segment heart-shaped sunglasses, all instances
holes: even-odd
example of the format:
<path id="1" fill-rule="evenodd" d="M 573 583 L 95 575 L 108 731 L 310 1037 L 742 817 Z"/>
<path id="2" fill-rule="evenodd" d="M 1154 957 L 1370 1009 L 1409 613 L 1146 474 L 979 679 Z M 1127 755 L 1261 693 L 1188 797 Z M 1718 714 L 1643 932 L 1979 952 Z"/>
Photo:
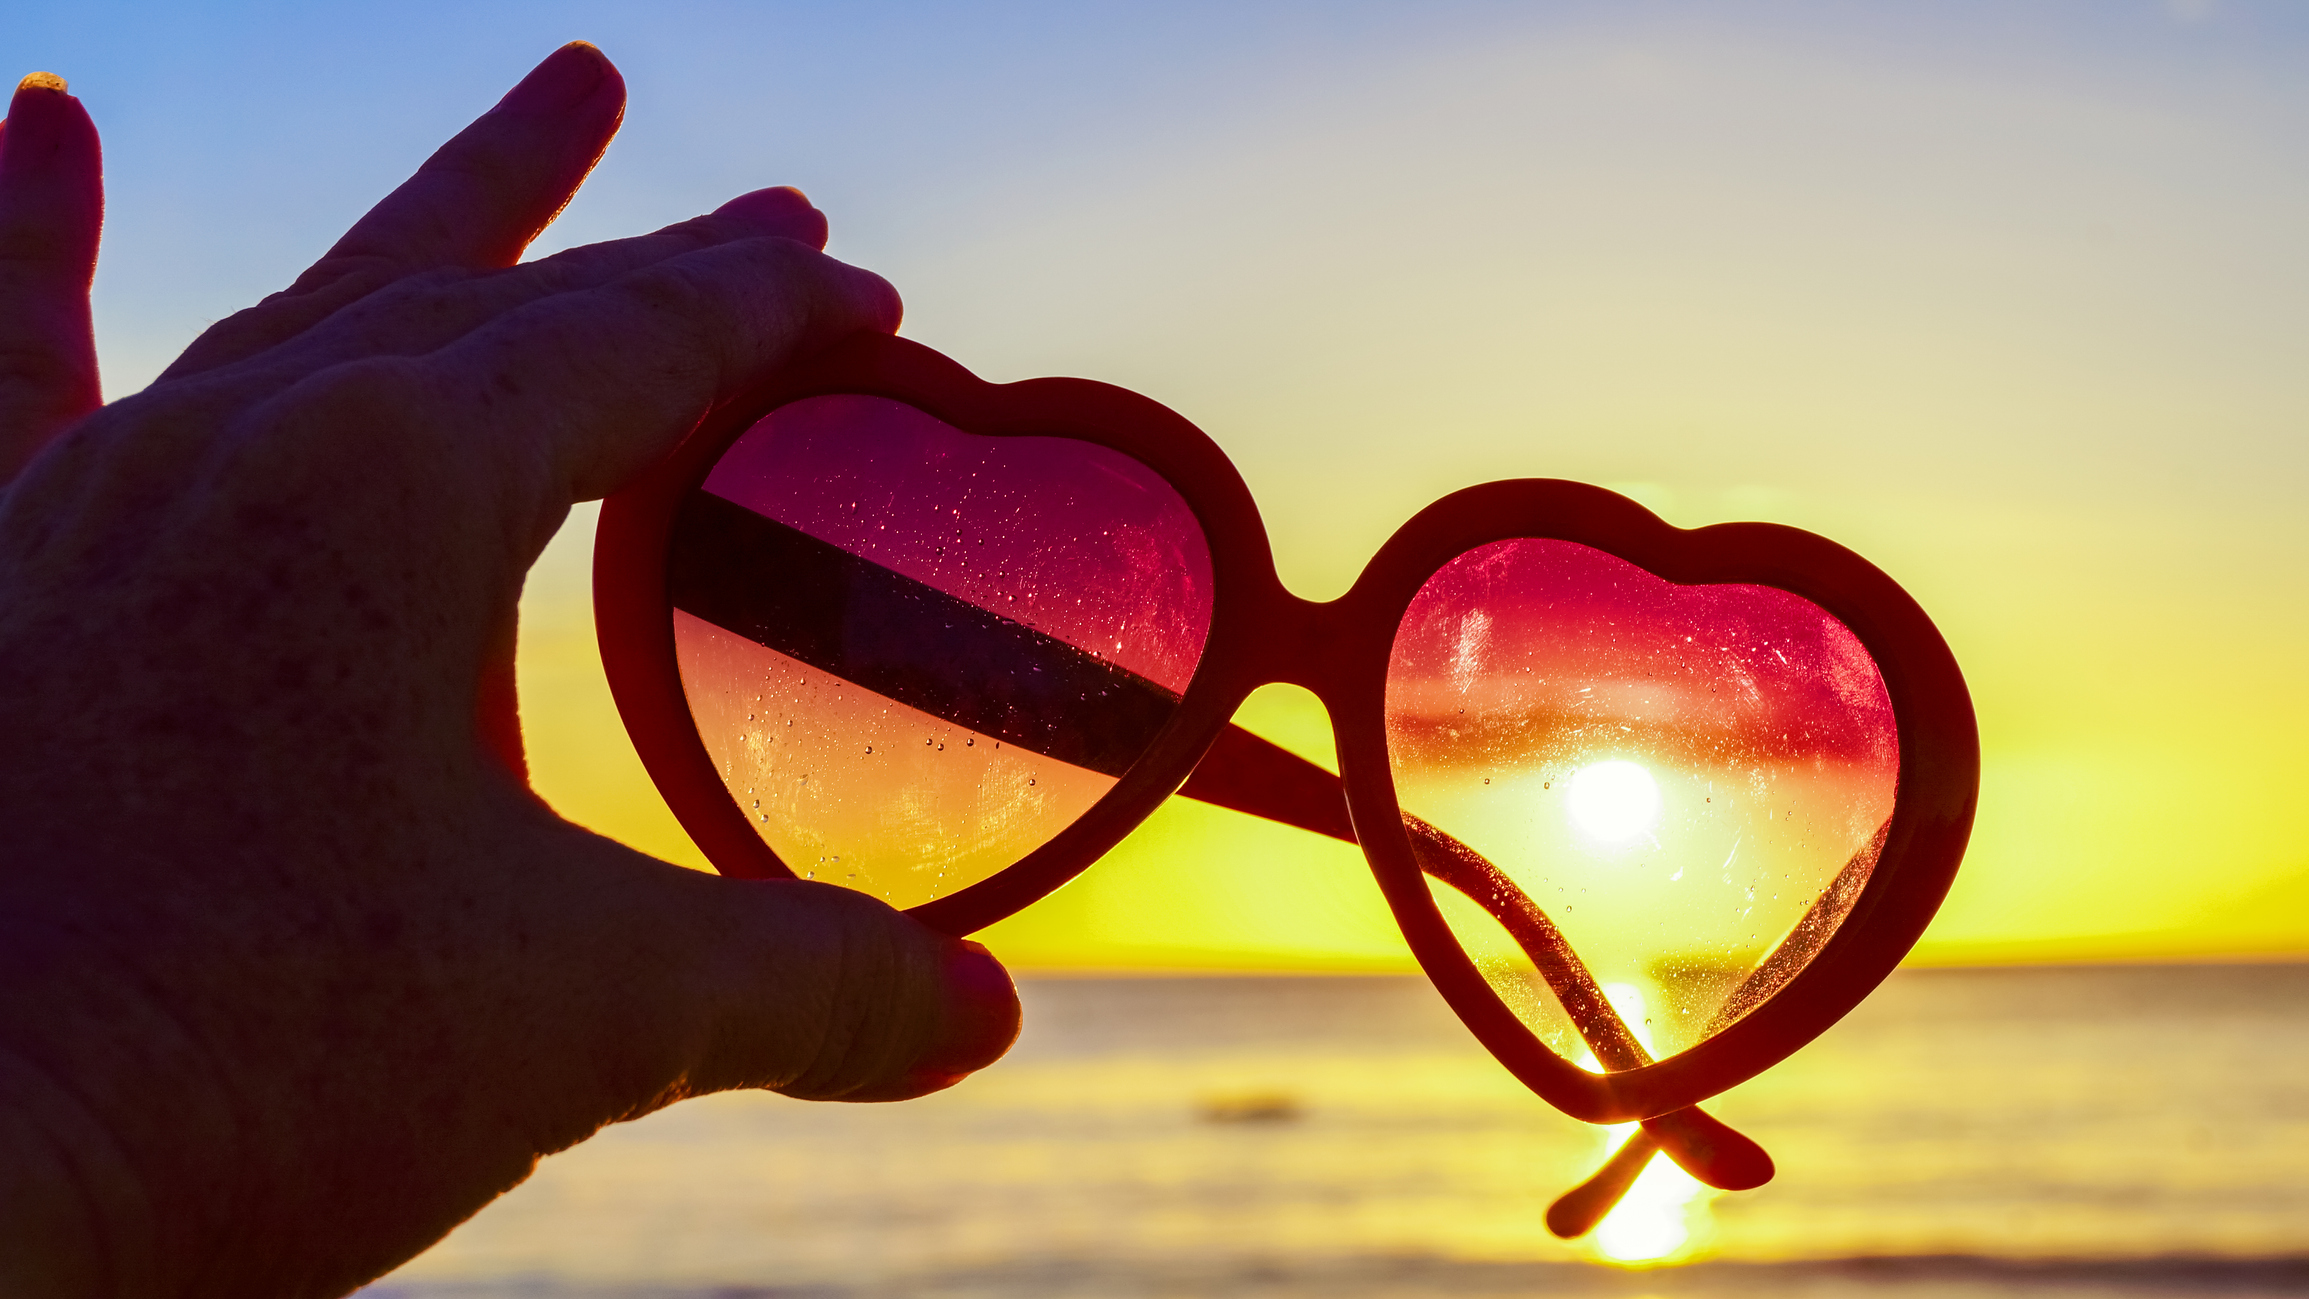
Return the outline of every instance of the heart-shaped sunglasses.
<path id="1" fill-rule="evenodd" d="M 1217 445 L 1176 413 L 1126 390 L 1073 378 L 990 385 L 922 345 L 875 334 L 846 341 L 717 408 L 670 458 L 604 504 L 596 548 L 596 619 L 609 682 L 642 759 L 683 826 L 722 873 L 826 880 L 872 893 L 957 936 L 1019 911 L 1086 868 L 1175 793 L 1360 844 L 1416 959 L 1461 1019 L 1519 1081 L 1577 1119 L 1642 1125 L 1593 1177 L 1555 1202 L 1547 1223 L 1564 1237 L 1590 1230 L 1661 1149 L 1702 1182 L 1742 1190 L 1773 1176 L 1763 1149 L 1694 1106 L 1769 1067 L 1826 1029 L 1884 979 L 1924 930 L 1958 868 L 1976 802 L 1979 750 L 1970 700 L 1950 651 L 1917 604 L 1875 567 L 1823 537 L 1767 523 L 1676 530 L 1622 496 L 1554 479 L 1491 482 L 1443 498 L 1400 528 L 1339 600 L 1311 603 L 1282 588 L 1250 492 Z M 1327 706 L 1337 738 L 1338 776 L 1228 723 L 1248 692 L 1271 681 L 1304 685 Z"/>

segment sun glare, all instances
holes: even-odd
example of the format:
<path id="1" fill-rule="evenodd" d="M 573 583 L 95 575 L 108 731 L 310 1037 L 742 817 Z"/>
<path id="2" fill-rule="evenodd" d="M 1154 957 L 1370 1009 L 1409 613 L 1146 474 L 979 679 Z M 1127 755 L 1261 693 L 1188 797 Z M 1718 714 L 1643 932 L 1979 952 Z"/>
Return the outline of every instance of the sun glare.
<path id="1" fill-rule="evenodd" d="M 1714 1194 L 1662 1153 L 1657 1153 L 1614 1209 L 1597 1226 L 1589 1238 L 1591 1250 L 1604 1261 L 1631 1266 L 1660 1265 L 1683 1261 L 1703 1244 L 1708 1215 L 1707 1202 Z M 1634 1124 L 1611 1128 L 1615 1147 Z"/>
<path id="2" fill-rule="evenodd" d="M 1583 767 L 1572 775 L 1565 799 L 1571 822 L 1587 837 L 1606 844 L 1622 844 L 1651 833 L 1661 812 L 1661 795 L 1656 781 L 1646 768 L 1629 760 L 1611 760 Z"/>

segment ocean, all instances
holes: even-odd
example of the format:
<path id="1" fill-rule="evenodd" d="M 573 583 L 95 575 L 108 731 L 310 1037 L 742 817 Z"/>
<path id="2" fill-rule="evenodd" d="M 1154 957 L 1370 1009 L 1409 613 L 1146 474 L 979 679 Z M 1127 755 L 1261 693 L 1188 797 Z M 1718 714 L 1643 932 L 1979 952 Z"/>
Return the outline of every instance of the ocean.
<path id="1" fill-rule="evenodd" d="M 894 1106 L 813 1105 L 755 1093 L 701 1099 L 617 1128 L 542 1164 L 533 1179 L 363 1295 L 371 1299 L 704 1299 L 1188 1299 L 1394 1299 L 1555 1295 L 1669 1299 L 1851 1295 L 1941 1299 L 2309 1295 L 2309 964 L 1903 970 L 1822 1040 L 1707 1107 L 1769 1148 L 1780 1175 L 1759 1191 L 1718 1195 L 1655 1163 L 1621 1212 L 1583 1242 L 1557 1242 L 1541 1223 L 1549 1201 L 1597 1167 L 1614 1135 L 1564 1118 L 1512 1082 L 1417 978 L 1027 979 L 1026 1031 L 1009 1058 L 945 1094 Z"/>

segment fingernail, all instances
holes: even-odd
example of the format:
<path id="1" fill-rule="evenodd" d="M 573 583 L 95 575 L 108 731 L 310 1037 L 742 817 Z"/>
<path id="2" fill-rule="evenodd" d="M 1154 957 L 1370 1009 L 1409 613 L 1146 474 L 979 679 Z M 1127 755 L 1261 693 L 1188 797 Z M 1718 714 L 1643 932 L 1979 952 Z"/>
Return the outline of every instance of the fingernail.
<path id="1" fill-rule="evenodd" d="M 908 1087 L 924 1093 L 946 1087 L 1000 1058 L 1017 1039 L 1022 1016 L 1015 988 L 1007 972 L 982 945 L 963 939 L 948 960 L 945 980 L 948 1000 L 944 1032 L 908 1075 Z"/>
<path id="2" fill-rule="evenodd" d="M 75 116 L 85 119 L 68 93 L 65 80 L 48 72 L 34 72 L 21 80 L 7 108 L 7 131 L 0 134 L 0 166 L 12 172 L 56 163 Z"/>
<path id="3" fill-rule="evenodd" d="M 598 48 L 584 41 L 573 41 L 548 56 L 502 99 L 498 108 L 524 112 L 553 113 L 571 110 L 586 101 L 602 85 L 609 63 Z"/>

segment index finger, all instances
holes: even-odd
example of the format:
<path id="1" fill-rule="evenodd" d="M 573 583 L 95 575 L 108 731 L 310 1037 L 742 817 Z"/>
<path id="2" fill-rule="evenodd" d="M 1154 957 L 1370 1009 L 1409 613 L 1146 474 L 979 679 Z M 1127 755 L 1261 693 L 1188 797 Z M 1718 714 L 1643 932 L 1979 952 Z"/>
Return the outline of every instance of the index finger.
<path id="1" fill-rule="evenodd" d="M 238 361 L 293 337 L 338 309 L 403 276 L 439 268 L 491 269 L 510 265 L 564 207 L 601 156 L 622 120 L 626 93 L 621 75 L 597 47 L 577 40 L 551 54 L 498 103 L 433 154 L 412 176 L 368 212 L 286 291 L 221 322 L 197 340 L 161 377 L 170 380 Z"/>
<path id="2" fill-rule="evenodd" d="M 407 272 L 445 266 L 492 268 L 510 265 L 565 206 L 605 150 L 622 120 L 625 98 L 623 78 L 597 47 L 575 40 L 545 59 L 494 107 L 442 147 L 405 182 L 356 223 L 298 283 L 330 278 L 332 263 L 374 260 Z"/>

